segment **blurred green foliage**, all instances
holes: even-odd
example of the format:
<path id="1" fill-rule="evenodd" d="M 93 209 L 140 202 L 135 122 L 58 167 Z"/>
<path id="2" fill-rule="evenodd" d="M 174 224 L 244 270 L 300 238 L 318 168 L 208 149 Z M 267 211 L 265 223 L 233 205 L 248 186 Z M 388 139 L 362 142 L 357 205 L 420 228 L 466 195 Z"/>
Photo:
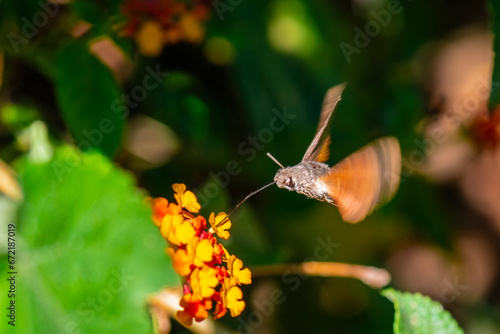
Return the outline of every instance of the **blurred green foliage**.
<path id="1" fill-rule="evenodd" d="M 74 139 L 79 149 L 86 150 L 93 147 L 100 149 L 103 153 L 112 154 L 118 149 L 122 138 L 124 117 L 115 111 L 120 109 L 111 107 L 120 102 L 120 91 L 110 71 L 93 55 L 89 53 L 87 44 L 82 41 L 72 41 L 66 45 L 59 51 L 55 61 L 55 81 L 57 97 L 65 122 L 71 131 Z M 75 63 L 85 70 L 75 75 Z"/>
<path id="2" fill-rule="evenodd" d="M 60 147 L 52 160 L 44 163 L 33 163 L 24 159 L 18 167 L 19 177 L 25 197 L 24 202 L 19 211 L 16 235 L 16 292 L 17 312 L 16 331 L 24 333 L 78 332 L 91 333 L 112 332 L 118 330 L 137 333 L 147 333 L 151 331 L 151 324 L 147 314 L 146 298 L 167 284 L 177 284 L 178 279 L 163 251 L 164 241 L 153 224 L 147 224 L 152 212 L 145 202 L 145 193 L 137 190 L 130 175 L 118 170 L 104 157 L 98 154 L 82 154 L 69 147 Z M 4 253 L 1 260 L 3 277 L 7 276 L 7 257 Z M 5 334 L 11 327 L 3 320 L 0 325 Z M 2 291 L 7 291 L 7 281 L 2 279 Z"/>
<path id="3" fill-rule="evenodd" d="M 493 48 L 495 60 L 495 64 L 500 62 L 498 55 L 500 51 L 500 20 L 498 17 L 500 14 L 500 5 L 498 1 L 490 0 L 492 1 L 488 1 L 488 7 L 490 15 L 493 18 L 490 22 L 491 30 L 493 34 Z M 489 105 L 491 111 L 500 104 L 500 89 L 492 89 L 491 91 Z M 496 83 L 500 82 L 500 66 L 494 66 L 492 77 L 492 82 Z M 495 85 L 496 88 L 499 85 Z"/>

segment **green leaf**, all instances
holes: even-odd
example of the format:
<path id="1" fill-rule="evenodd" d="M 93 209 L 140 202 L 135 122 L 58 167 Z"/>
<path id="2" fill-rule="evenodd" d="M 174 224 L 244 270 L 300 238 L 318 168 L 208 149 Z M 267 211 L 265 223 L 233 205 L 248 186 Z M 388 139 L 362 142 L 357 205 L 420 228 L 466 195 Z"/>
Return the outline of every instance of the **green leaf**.
<path id="1" fill-rule="evenodd" d="M 145 202 L 145 194 L 137 189 L 131 176 L 113 166 L 107 158 L 97 153 L 82 154 L 71 148 L 57 149 L 53 159 L 45 164 L 34 164 L 25 159 L 18 170 L 25 197 L 18 215 L 16 241 L 16 299 L 17 311 L 16 328 L 19 333 L 110 333 L 114 332 L 133 333 L 151 333 L 152 329 L 146 301 L 147 296 L 161 290 L 165 285 L 178 285 L 178 279 L 164 250 L 165 244 L 157 228 L 151 221 L 151 210 Z M 0 284 L 2 291 L 8 291 L 7 282 L 4 278 Z M 1 294 L 0 305 L 6 305 L 7 294 Z M 0 332 L 4 333 L 8 325 L 2 320 L 0 327 Z M 2 277 L 6 277 L 8 269 L 2 265 Z M 0 259 L 4 265 L 7 261 L 5 256 Z"/>
<path id="2" fill-rule="evenodd" d="M 107 7 L 105 3 L 98 2 L 80 1 L 72 1 L 69 5 L 72 9 L 78 16 L 80 18 L 93 25 L 97 25 L 103 22 L 106 16 L 105 12 Z"/>
<path id="3" fill-rule="evenodd" d="M 3 105 L 0 109 L 0 121 L 13 132 L 19 132 L 27 127 L 34 121 L 40 118 L 38 110 L 34 107 L 28 105 L 14 104 L 9 103 Z"/>
<path id="4" fill-rule="evenodd" d="M 87 44 L 79 39 L 69 43 L 57 53 L 55 80 L 57 98 L 64 118 L 79 148 L 85 150 L 96 148 L 108 155 L 112 155 L 120 145 L 124 121 L 123 104 L 120 100 L 120 91 L 109 69 L 90 53 Z"/>
<path id="5" fill-rule="evenodd" d="M 489 104 L 490 108 L 489 107 L 490 111 L 497 107 L 500 103 L 500 91 L 499 87 L 500 79 L 500 56 L 499 58 L 500 50 L 500 1 L 490 0 L 488 4 L 488 9 L 490 16 L 490 25 L 493 36 L 494 65 L 492 77 L 492 81 Z"/>
<path id="6" fill-rule="evenodd" d="M 437 334 L 448 334 L 463 333 L 463 331 L 458 325 L 448 311 L 444 310 L 441 304 L 429 298 L 418 293 L 402 292 L 389 288 L 382 291 L 381 294 L 393 302 L 395 310 L 394 323 L 394 334 L 426 334 L 430 333 Z"/>

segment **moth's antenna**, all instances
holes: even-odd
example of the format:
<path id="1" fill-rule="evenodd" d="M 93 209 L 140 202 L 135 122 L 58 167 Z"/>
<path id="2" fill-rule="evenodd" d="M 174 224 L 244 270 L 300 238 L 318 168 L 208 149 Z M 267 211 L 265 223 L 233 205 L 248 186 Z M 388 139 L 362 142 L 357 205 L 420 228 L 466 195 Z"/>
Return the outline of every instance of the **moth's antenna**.
<path id="1" fill-rule="evenodd" d="M 269 157 L 277 164 L 282 168 L 286 168 L 276 159 L 268 152 L 267 155 Z"/>
<path id="2" fill-rule="evenodd" d="M 231 214 L 237 209 L 247 200 L 252 196 L 270 186 L 271 185 L 275 184 L 275 181 L 272 182 L 262 187 L 257 190 L 252 192 L 248 195 L 240 202 L 234 208 L 226 217 L 227 220 Z M 286 168 L 283 165 L 268 152 L 267 155 L 268 156 L 277 164 L 282 168 Z M 225 220 L 224 218 L 223 223 Z"/>
<path id="3" fill-rule="evenodd" d="M 264 186 L 257 190 L 252 192 L 248 195 L 240 202 L 235 206 L 235 208 L 226 216 L 228 217 L 239 207 L 248 199 L 252 196 L 264 189 L 276 183 L 274 181 Z"/>

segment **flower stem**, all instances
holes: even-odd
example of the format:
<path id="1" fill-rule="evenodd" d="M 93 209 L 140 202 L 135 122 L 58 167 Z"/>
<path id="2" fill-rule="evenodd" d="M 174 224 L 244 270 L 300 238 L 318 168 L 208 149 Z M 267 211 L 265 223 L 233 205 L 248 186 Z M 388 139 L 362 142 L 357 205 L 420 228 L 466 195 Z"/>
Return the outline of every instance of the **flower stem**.
<path id="1" fill-rule="evenodd" d="M 291 264 L 277 264 L 257 266 L 250 269 L 253 277 L 262 276 L 274 276 L 286 273 L 290 273 L 305 274 L 310 276 L 329 277 L 342 277 L 358 279 L 369 286 L 376 289 L 381 288 L 389 284 L 391 277 L 388 271 L 384 269 L 374 267 L 335 262 L 318 262 L 313 261 Z"/>

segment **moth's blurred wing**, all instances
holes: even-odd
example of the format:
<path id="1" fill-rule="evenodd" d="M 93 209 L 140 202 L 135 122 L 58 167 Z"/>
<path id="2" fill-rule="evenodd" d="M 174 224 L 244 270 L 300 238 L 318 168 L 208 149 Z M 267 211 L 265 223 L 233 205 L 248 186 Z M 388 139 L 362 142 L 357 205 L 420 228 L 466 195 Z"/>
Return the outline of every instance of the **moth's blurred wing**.
<path id="1" fill-rule="evenodd" d="M 330 154 L 330 150 L 331 138 L 329 134 L 321 143 L 313 153 L 311 160 L 320 162 L 324 163 L 325 162 L 329 159 Z"/>
<path id="2" fill-rule="evenodd" d="M 312 161 L 325 162 L 329 157 L 330 153 L 329 149 L 330 139 L 329 131 L 324 130 L 329 126 L 333 112 L 337 104 L 341 100 L 341 95 L 345 87 L 346 83 L 342 83 L 329 89 L 326 93 L 323 101 L 321 114 L 317 129 L 314 138 L 303 157 L 302 161 Z"/>
<path id="3" fill-rule="evenodd" d="M 330 169 L 329 173 L 320 179 L 328 188 L 328 193 L 334 200 L 343 219 L 351 223 L 356 223 L 362 220 L 378 206 L 388 202 L 394 195 L 399 187 L 401 168 L 401 156 L 399 142 L 395 137 L 385 137 L 372 142 L 344 159 Z"/>

